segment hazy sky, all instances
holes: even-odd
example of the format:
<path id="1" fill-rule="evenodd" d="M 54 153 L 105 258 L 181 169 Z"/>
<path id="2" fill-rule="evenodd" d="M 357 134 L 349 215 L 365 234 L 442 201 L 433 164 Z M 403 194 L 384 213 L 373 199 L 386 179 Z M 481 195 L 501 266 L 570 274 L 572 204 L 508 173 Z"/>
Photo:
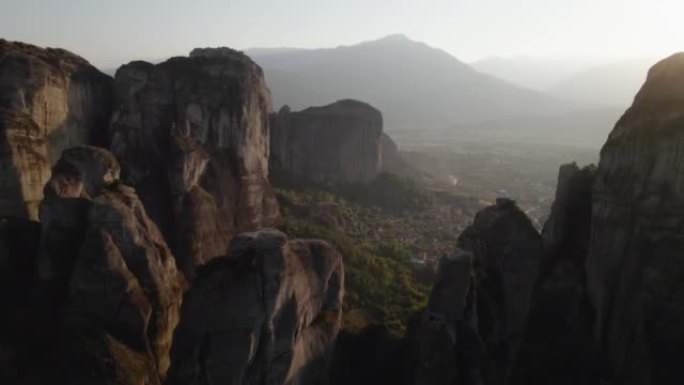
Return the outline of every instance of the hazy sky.
<path id="1" fill-rule="evenodd" d="M 132 59 L 155 59 L 177 54 L 187 54 L 191 48 L 199 46 L 227 46 L 238 48 L 287 46 L 294 47 L 328 47 L 352 44 L 399 32 L 442 49 L 467 62 L 490 56 L 529 55 L 534 56 L 589 56 L 607 60 L 630 57 L 663 56 L 684 49 L 684 1 L 678 0 L 336 0 L 0 0 L 0 37 L 28 42 L 43 46 L 59 46 L 74 51 L 100 67 L 112 67 Z"/>

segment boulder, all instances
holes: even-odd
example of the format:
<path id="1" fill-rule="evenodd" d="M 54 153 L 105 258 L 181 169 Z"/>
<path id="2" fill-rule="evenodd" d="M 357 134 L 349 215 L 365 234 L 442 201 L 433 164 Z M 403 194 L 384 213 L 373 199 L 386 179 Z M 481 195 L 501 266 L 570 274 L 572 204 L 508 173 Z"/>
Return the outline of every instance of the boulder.
<path id="1" fill-rule="evenodd" d="M 232 384 L 315 384 L 327 378 L 328 360 L 340 327 L 344 279 L 342 257 L 327 242 L 314 240 L 288 240 L 285 235 L 274 230 L 263 230 L 259 232 L 241 234 L 234 238 L 226 256 L 214 259 L 199 270 L 193 286 L 185 297 L 181 320 L 176 333 L 172 350 L 173 362 L 169 379 L 169 385 L 182 384 L 186 385 L 211 383 Z"/>
<path id="2" fill-rule="evenodd" d="M 114 157 L 103 148 L 82 147 L 66 150 L 52 172 L 52 177 L 46 186 L 46 199 L 41 205 L 40 213 L 43 226 L 40 245 L 39 268 L 40 278 L 54 288 L 53 304 L 62 321 L 54 327 L 62 330 L 60 339 L 55 342 L 55 364 L 62 367 L 61 374 L 72 383 L 141 384 L 162 384 L 170 364 L 169 355 L 173 333 L 178 321 L 185 281 L 181 273 L 176 269 L 175 260 L 156 225 L 148 216 L 134 189 L 121 183 L 117 178 L 119 166 Z M 84 366 L 73 365 L 73 359 L 83 359 Z"/>

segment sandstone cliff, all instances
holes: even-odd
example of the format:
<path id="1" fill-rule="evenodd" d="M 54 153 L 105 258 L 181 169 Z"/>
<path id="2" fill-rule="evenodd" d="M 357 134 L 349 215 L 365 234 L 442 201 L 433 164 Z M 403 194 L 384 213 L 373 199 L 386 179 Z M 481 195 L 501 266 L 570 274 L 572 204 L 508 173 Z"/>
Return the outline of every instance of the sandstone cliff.
<path id="1" fill-rule="evenodd" d="M 416 316 L 409 326 L 405 338 L 408 345 L 407 380 L 410 384 L 503 384 L 507 382 L 518 353 L 522 332 L 527 321 L 533 288 L 541 259 L 541 239 L 528 218 L 511 200 L 499 199 L 496 204 L 479 212 L 472 226 L 466 229 L 459 238 L 457 251 L 442 258 L 427 309 Z"/>
<path id="2" fill-rule="evenodd" d="M 44 49 L 27 44 L 0 39 L 0 171 L 0 215 L 36 219 L 38 205 L 42 198 L 42 188 L 50 176 L 50 169 L 63 150 L 72 146 L 87 144 L 105 145 L 107 126 L 111 111 L 112 91 L 111 78 L 101 73 L 85 60 L 62 49 Z"/>
<path id="3" fill-rule="evenodd" d="M 684 242 L 684 171 L 684 54 L 680 53 L 658 63 L 649 72 L 646 82 L 636 96 L 633 104 L 619 120 L 603 148 L 594 186 L 590 245 L 586 268 L 590 297 L 597 311 L 596 337 L 607 357 L 608 364 L 612 371 L 609 384 L 653 384 L 680 383 L 683 379 L 679 356 L 684 348 Z"/>
<path id="4" fill-rule="evenodd" d="M 0 41 L 0 118 L 1 136 L 0 268 L 2 308 L 11 315 L 0 320 L 0 383 L 42 383 L 154 385 L 211 379 L 289 384 L 320 382 L 327 377 L 328 358 L 340 326 L 344 278 L 342 258 L 328 243 L 312 240 L 289 240 L 282 234 L 271 230 L 234 236 L 243 230 L 254 230 L 276 222 L 280 213 L 268 179 L 270 96 L 260 69 L 244 55 L 229 49 L 197 49 L 187 58 L 175 58 L 158 65 L 133 61 L 118 71 L 112 95 L 111 80 L 74 55 L 62 51 Z M 182 296 L 196 268 L 215 257 L 222 257 L 202 269 L 196 284 L 187 294 L 188 304 L 181 315 Z M 213 345 L 214 350 L 207 350 L 207 340 L 227 342 Z M 108 126 L 113 94 L 115 111 Z M 40 223 L 24 219 L 38 216 Z M 110 146 L 111 151 L 91 144 Z"/>
<path id="5" fill-rule="evenodd" d="M 271 148 L 271 164 L 274 173 L 283 174 L 294 179 L 327 184 L 352 183 L 365 183 L 374 180 L 382 168 L 381 139 L 383 124 L 381 112 L 366 103 L 352 100 L 342 100 L 324 107 L 313 107 L 297 112 L 291 112 L 285 106 L 279 113 L 272 115 Z"/>
<path id="6" fill-rule="evenodd" d="M 327 376 L 327 360 L 340 327 L 344 277 L 341 256 L 327 242 L 310 240 L 288 240 L 284 234 L 272 230 L 239 235 L 232 242 L 227 255 L 216 259 L 200 269 L 193 287 L 186 295 L 181 322 L 177 330 L 173 348 L 173 363 L 169 384 L 185 385 L 215 383 L 220 384 L 320 384 Z"/>
<path id="7" fill-rule="evenodd" d="M 119 166 L 113 156 L 105 150 L 94 147 L 77 147 L 65 151 L 55 167 L 45 189 L 46 198 L 40 206 L 42 229 L 38 267 L 40 278 L 52 288 L 53 304 L 63 316 L 64 336 L 55 351 L 70 353 L 54 358 L 68 369 L 65 380 L 86 383 L 97 380 L 101 383 L 161 384 L 170 365 L 169 354 L 173 332 L 178 321 L 184 281 L 175 264 L 175 260 L 156 225 L 151 221 L 133 189 L 118 182 Z M 79 356 L 86 364 L 80 367 L 61 360 L 72 360 Z"/>
<path id="8" fill-rule="evenodd" d="M 187 276 L 192 276 L 196 266 L 225 253 L 230 238 L 236 233 L 274 224 L 279 215 L 277 204 L 268 179 L 270 93 L 265 83 L 261 69 L 242 53 L 226 48 L 214 49 L 196 49 L 187 57 L 173 58 L 156 65 L 143 62 L 132 62 L 120 68 L 115 77 L 116 106 L 110 127 L 111 149 L 122 164 L 122 177 L 125 182 L 135 187 L 152 218 L 160 227 L 178 259 L 179 266 Z"/>

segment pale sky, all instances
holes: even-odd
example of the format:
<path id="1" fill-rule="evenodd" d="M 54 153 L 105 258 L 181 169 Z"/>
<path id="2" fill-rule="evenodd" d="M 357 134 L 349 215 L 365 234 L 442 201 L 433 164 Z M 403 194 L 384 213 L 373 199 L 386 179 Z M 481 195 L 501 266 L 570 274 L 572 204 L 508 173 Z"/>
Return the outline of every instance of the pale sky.
<path id="1" fill-rule="evenodd" d="M 536 57 L 583 56 L 608 60 L 636 57 L 662 57 L 684 49 L 684 0 L 335 0 L 0 0 L 0 37 L 44 46 L 63 47 L 79 54 L 101 68 L 114 67 L 134 59 L 154 60 L 188 52 L 196 46 L 227 46 L 239 49 L 258 47 L 296 47 L 311 48 L 349 45 L 395 33 L 399 33 L 442 49 L 467 62 L 491 56 L 527 55 Z"/>

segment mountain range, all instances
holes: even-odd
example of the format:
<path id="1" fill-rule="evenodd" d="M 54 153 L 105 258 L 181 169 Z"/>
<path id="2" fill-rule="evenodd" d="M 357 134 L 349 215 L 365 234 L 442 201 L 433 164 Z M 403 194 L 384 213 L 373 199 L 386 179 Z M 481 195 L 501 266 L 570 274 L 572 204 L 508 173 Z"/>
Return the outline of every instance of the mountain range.
<path id="1" fill-rule="evenodd" d="M 382 110 L 387 130 L 416 130 L 442 128 L 458 123 L 470 123 L 526 116 L 547 116 L 569 112 L 578 109 L 575 104 L 481 73 L 446 52 L 412 40 L 402 35 L 393 35 L 355 45 L 326 49 L 252 49 L 244 51 L 263 68 L 276 107 L 287 105 L 293 109 L 325 104 L 346 98 L 360 99 Z"/>
<path id="2" fill-rule="evenodd" d="M 647 58 L 625 59 L 601 63 L 597 60 L 585 59 L 581 60 L 569 57 L 559 58 L 536 58 L 524 56 L 512 57 L 491 57 L 472 63 L 471 66 L 477 70 L 521 86 L 529 87 L 555 97 L 579 103 L 608 107 L 616 107 L 622 110 L 631 104 L 633 96 L 644 81 L 649 67 L 657 59 Z"/>
<path id="3" fill-rule="evenodd" d="M 322 105 L 348 98 L 362 100 L 378 108 L 384 115 L 386 131 L 421 132 L 437 130 L 458 136 L 465 135 L 474 140 L 505 140 L 568 143 L 597 147 L 605 140 L 609 130 L 626 106 L 645 76 L 649 60 L 634 60 L 599 66 L 581 60 L 541 60 L 526 58 L 495 58 L 467 64 L 443 50 L 413 40 L 403 35 L 391 35 L 386 37 L 349 46 L 315 49 L 287 48 L 255 48 L 244 51 L 263 68 L 276 110 L 286 104 L 293 110 Z"/>

